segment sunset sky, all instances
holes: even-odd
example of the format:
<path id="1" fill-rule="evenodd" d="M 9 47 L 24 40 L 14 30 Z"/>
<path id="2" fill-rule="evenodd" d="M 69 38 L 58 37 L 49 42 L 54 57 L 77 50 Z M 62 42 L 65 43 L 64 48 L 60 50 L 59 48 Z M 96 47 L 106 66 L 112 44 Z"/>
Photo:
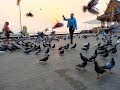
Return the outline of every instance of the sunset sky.
<path id="1" fill-rule="evenodd" d="M 91 0 L 21 0 L 21 4 L 20 2 L 22 13 L 22 25 L 26 25 L 28 28 L 28 32 L 31 33 L 36 33 L 38 31 L 42 31 L 46 28 L 50 28 L 48 29 L 52 30 L 51 27 L 56 23 L 56 19 L 61 22 L 64 23 L 64 27 L 54 30 L 57 31 L 59 33 L 64 33 L 68 32 L 68 29 L 66 27 L 66 22 L 63 21 L 62 16 L 64 14 L 66 18 L 70 16 L 70 13 L 74 13 L 77 20 L 78 26 L 78 30 L 76 31 L 79 31 L 83 29 L 88 29 L 93 27 L 93 25 L 89 25 L 82 23 L 86 21 L 95 19 L 98 16 L 94 15 L 93 15 L 87 12 L 85 13 L 83 13 L 82 9 L 83 5 L 87 5 L 87 3 Z M 10 23 L 10 28 L 13 32 L 18 33 L 20 30 L 19 12 L 19 7 L 17 5 L 17 0 L 0 0 L 0 32 L 2 29 L 5 21 L 9 21 Z M 107 5 L 106 4 L 110 1 L 108 0 L 99 0 L 99 4 L 96 7 L 99 9 L 100 13 L 99 15 L 103 14 L 103 11 L 105 11 Z M 24 15 L 30 11 L 34 14 L 34 16 L 33 18 L 27 17 Z M 41 8 L 42 10 L 39 9 Z"/>

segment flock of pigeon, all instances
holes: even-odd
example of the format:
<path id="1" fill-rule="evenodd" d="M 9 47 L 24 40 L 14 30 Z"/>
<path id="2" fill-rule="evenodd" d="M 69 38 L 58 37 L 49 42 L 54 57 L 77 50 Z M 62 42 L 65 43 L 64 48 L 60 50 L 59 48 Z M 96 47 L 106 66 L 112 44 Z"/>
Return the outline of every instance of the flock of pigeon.
<path id="1" fill-rule="evenodd" d="M 76 69 L 80 70 L 82 67 L 84 71 L 86 71 L 85 68 L 86 67 L 88 62 L 92 62 L 90 63 L 94 62 L 94 68 L 97 74 L 97 79 L 99 79 L 99 75 L 104 73 L 105 71 L 106 73 L 106 70 L 109 70 L 111 74 L 112 73 L 111 70 L 115 65 L 115 61 L 113 57 L 111 59 L 109 62 L 102 66 L 99 65 L 96 59 L 98 55 L 105 58 L 108 57 L 109 57 L 109 53 L 114 54 L 118 53 L 117 52 L 117 47 L 119 43 L 118 42 L 115 44 L 112 43 L 112 37 L 118 37 L 116 35 L 114 36 L 111 35 L 109 36 L 104 35 L 104 38 L 102 38 L 102 42 L 105 44 L 101 45 L 101 42 L 97 43 L 96 46 L 97 47 L 93 55 L 94 56 L 92 56 L 89 58 L 88 58 L 81 53 L 80 52 L 80 57 L 83 62 L 77 65 L 76 64 Z M 88 45 L 84 45 L 83 49 L 82 47 L 81 49 L 85 51 L 88 51 L 90 46 L 90 43 L 86 44 Z M 98 36 L 97 38 L 96 36 L 96 40 L 99 40 Z M 119 41 L 119 36 L 118 39 Z"/>
<path id="2" fill-rule="evenodd" d="M 2 40 L 0 43 L 0 53 L 5 53 L 7 51 L 14 52 L 16 50 L 21 50 L 26 54 L 30 54 L 28 53 L 34 52 L 36 56 L 37 55 L 38 55 L 42 52 L 44 52 L 44 58 L 43 58 L 38 61 L 42 64 L 46 64 L 47 60 L 49 60 L 49 56 L 50 56 L 49 52 L 52 50 L 56 49 L 56 44 L 53 44 L 52 41 L 55 40 L 59 41 L 60 39 L 67 40 L 65 39 L 70 39 L 68 35 L 68 37 L 60 36 L 59 36 L 55 39 L 54 37 L 51 42 L 51 39 L 47 37 L 49 39 L 44 39 L 46 38 L 45 35 L 42 39 L 42 42 L 38 43 L 35 43 L 37 42 L 31 40 L 17 39 L 12 39 L 11 44 L 5 44 Z M 98 55 L 99 55 L 104 58 L 109 57 L 109 53 L 116 54 L 117 52 L 117 47 L 119 44 L 118 42 L 114 45 L 112 42 L 112 38 L 118 37 L 118 41 L 119 40 L 119 37 L 118 36 L 110 35 L 103 35 L 103 38 L 99 38 L 98 36 L 93 36 L 97 39 L 95 40 L 101 40 L 101 42 L 100 42 L 95 45 L 97 48 L 95 50 L 94 55 L 89 58 L 86 57 L 88 56 L 84 56 L 81 52 L 80 54 L 80 58 L 83 62 L 75 66 L 76 69 L 81 70 L 82 67 L 84 71 L 86 71 L 85 67 L 86 67 L 88 63 L 93 63 L 94 61 L 94 68 L 98 76 L 97 79 L 99 79 L 99 75 L 104 73 L 106 70 L 106 69 L 110 70 L 110 71 L 112 74 L 111 69 L 115 66 L 115 62 L 114 58 L 111 58 L 111 60 L 103 66 L 99 66 L 99 65 L 96 59 Z M 69 42 L 67 45 L 61 46 L 58 48 L 57 49 L 61 57 L 62 56 L 63 56 L 65 52 L 65 50 L 74 49 L 78 46 L 77 45 L 76 43 L 70 47 L 70 46 Z M 89 44 L 91 43 L 89 43 L 85 45 L 80 49 L 86 52 L 88 52 L 91 45 Z M 90 37 L 86 35 L 85 37 L 87 37 L 85 38 L 84 37 L 83 35 L 83 40 L 84 39 L 86 39 L 86 38 Z M 81 38 L 80 35 L 77 35 L 78 38 Z M 41 47 L 42 44 L 42 49 Z M 74 38 L 76 38 L 75 36 Z M 105 44 L 102 44 L 103 43 Z"/>

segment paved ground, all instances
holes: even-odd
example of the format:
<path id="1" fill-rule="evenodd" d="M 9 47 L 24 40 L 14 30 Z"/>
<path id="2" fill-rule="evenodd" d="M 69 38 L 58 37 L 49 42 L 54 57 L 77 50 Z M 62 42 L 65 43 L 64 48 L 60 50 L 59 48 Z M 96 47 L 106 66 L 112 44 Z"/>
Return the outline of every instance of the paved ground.
<path id="1" fill-rule="evenodd" d="M 58 51 L 57 49 L 59 46 L 67 44 L 69 41 L 70 40 L 63 41 L 65 40 L 60 40 L 60 42 L 54 42 L 52 43 L 56 43 L 56 49 L 51 50 L 50 53 L 50 57 L 46 65 L 39 64 L 38 61 L 40 58 L 44 57 L 43 52 L 41 53 L 37 56 L 34 54 L 34 52 L 29 55 L 24 54 L 22 51 L 16 51 L 12 53 L 8 52 L 7 51 L 4 55 L 0 55 L 0 90 L 119 90 L 120 86 L 120 54 L 119 56 L 120 50 L 120 46 L 118 46 L 118 50 L 117 55 L 114 55 L 110 54 L 110 56 L 106 58 L 106 59 L 99 56 L 97 58 L 98 63 L 101 65 L 102 65 L 107 62 L 112 58 L 110 57 L 114 57 L 116 62 L 116 66 L 113 69 L 114 74 L 111 74 L 108 72 L 101 76 L 101 79 L 99 80 L 96 79 L 96 74 L 94 70 L 94 65 L 93 63 L 89 63 L 87 67 L 86 66 L 87 71 L 79 71 L 75 69 L 75 65 L 80 63 L 81 61 L 79 55 L 80 51 L 81 52 L 88 57 L 89 57 L 94 54 L 93 53 L 95 49 L 95 38 L 89 37 L 91 38 L 89 38 L 85 40 L 81 38 L 79 40 L 78 38 L 74 39 L 77 44 L 77 46 L 76 50 L 71 50 L 65 51 L 65 52 L 64 56 L 60 56 Z M 83 44 L 88 43 L 86 42 L 90 42 L 91 44 L 90 50 L 87 52 L 82 51 L 80 48 L 81 48 Z"/>

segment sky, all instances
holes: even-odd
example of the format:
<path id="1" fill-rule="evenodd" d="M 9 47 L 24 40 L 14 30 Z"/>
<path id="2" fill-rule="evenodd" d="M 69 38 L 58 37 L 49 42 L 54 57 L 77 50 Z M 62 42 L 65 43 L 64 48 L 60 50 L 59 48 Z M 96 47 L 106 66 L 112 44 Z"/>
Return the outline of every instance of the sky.
<path id="1" fill-rule="evenodd" d="M 52 26 L 57 22 L 56 19 L 65 25 L 61 28 L 56 29 L 54 30 L 58 33 L 67 33 L 68 31 L 67 27 L 66 26 L 67 22 L 63 21 L 62 17 L 63 13 L 65 17 L 68 18 L 70 17 L 70 13 L 74 13 L 75 17 L 77 21 L 78 26 L 78 30 L 75 32 L 79 32 L 84 29 L 90 29 L 94 26 L 98 26 L 97 24 L 95 25 L 89 25 L 84 23 L 82 23 L 87 21 L 96 19 L 97 16 L 89 13 L 90 12 L 83 13 L 82 8 L 85 4 L 86 6 L 90 0 L 21 0 L 20 4 L 21 8 L 22 16 L 21 15 L 22 20 L 22 24 L 23 26 L 27 26 L 29 34 L 30 33 L 35 33 L 38 31 L 42 31 L 46 29 L 44 28 L 48 28 L 51 31 Z M 4 22 L 9 21 L 10 25 L 9 26 L 11 30 L 15 33 L 17 33 L 21 30 L 20 27 L 20 17 L 19 8 L 17 5 L 17 0 L 0 0 L 0 31 L 1 31 L 4 25 Z M 110 1 L 108 0 L 99 0 L 99 2 L 97 6 L 96 6 L 99 10 L 100 14 L 98 16 L 102 14 L 106 10 L 107 4 Z M 29 11 L 34 14 L 34 18 L 26 17 L 26 13 L 30 12 Z M 41 9 L 43 10 L 40 10 Z"/>

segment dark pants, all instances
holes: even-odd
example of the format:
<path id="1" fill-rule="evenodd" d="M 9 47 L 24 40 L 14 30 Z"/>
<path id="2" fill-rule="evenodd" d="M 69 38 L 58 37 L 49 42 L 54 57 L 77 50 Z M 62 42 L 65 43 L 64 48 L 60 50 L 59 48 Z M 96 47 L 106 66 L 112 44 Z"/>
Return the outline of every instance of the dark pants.
<path id="1" fill-rule="evenodd" d="M 73 44 L 73 40 L 74 28 L 73 27 L 69 27 L 69 30 L 71 42 L 69 43 Z"/>
<path id="2" fill-rule="evenodd" d="M 10 33 L 8 32 L 6 32 L 5 35 L 7 39 L 9 39 Z"/>

